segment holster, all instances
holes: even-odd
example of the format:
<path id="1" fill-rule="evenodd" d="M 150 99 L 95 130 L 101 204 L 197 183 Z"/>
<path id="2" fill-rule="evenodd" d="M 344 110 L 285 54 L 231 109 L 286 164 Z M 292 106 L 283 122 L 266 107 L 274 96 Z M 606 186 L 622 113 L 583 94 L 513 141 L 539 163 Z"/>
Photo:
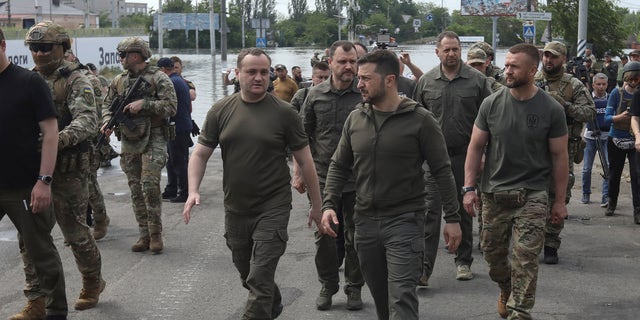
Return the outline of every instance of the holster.
<path id="1" fill-rule="evenodd" d="M 526 190 L 522 188 L 518 188 L 520 189 L 516 189 L 504 191 L 494 192 L 493 196 L 495 203 L 503 207 L 508 208 L 514 209 L 523 207 L 526 203 Z"/>

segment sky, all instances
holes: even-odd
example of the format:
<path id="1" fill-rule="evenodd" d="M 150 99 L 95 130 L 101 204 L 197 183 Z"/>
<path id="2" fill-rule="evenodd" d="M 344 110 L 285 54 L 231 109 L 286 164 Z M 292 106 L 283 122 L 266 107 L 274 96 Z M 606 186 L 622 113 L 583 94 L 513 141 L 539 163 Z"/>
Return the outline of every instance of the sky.
<path id="1" fill-rule="evenodd" d="M 448 8 L 450 12 L 454 10 L 460 10 L 460 0 L 436 0 L 432 1 L 415 1 L 417 2 L 426 3 L 431 2 L 438 6 L 443 5 Z M 285 16 L 288 16 L 288 8 L 289 0 L 276 0 L 276 11 Z M 154 8 L 158 9 L 159 1 L 157 0 L 127 0 L 130 2 L 143 2 L 148 4 L 148 9 Z M 306 0 L 311 9 L 315 8 L 315 0 Z M 195 0 L 192 0 L 192 3 L 195 3 Z M 365 0 L 358 0 L 361 1 L 367 1 Z"/>

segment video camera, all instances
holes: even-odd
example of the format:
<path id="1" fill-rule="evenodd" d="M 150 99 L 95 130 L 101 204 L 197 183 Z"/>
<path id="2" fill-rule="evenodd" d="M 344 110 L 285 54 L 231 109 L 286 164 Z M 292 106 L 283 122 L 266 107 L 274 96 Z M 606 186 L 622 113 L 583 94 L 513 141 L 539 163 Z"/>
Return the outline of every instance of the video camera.
<path id="1" fill-rule="evenodd" d="M 585 85 L 588 86 L 589 82 L 590 82 L 589 75 L 585 66 L 584 65 L 585 57 L 575 57 L 567 63 L 567 72 L 571 74 Z"/>
<path id="2" fill-rule="evenodd" d="M 384 28 L 380 28 L 378 33 L 376 41 L 376 45 L 378 49 L 387 49 L 388 45 L 390 42 L 390 36 L 388 32 L 388 29 Z"/>

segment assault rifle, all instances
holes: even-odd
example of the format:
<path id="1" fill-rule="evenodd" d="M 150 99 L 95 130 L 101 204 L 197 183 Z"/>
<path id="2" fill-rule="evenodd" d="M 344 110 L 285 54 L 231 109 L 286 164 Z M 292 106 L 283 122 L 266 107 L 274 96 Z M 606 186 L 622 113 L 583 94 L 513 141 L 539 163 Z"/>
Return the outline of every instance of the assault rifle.
<path id="1" fill-rule="evenodd" d="M 137 126 L 131 119 L 124 110 L 124 107 L 133 100 L 139 89 L 142 84 L 148 82 L 140 75 L 123 97 L 121 96 L 116 96 L 109 107 L 109 110 L 113 113 L 111 118 L 104 128 L 104 131 L 111 130 L 116 127 L 122 122 L 129 130 L 136 130 Z M 102 132 L 95 148 L 99 148 L 107 141 L 108 137 Z"/>
<path id="2" fill-rule="evenodd" d="M 593 119 L 590 123 L 593 128 L 592 131 L 592 136 L 594 137 L 597 151 L 602 168 L 603 172 L 601 175 L 604 179 L 609 179 L 609 172 L 608 163 L 604 153 L 601 137 L 601 131 L 595 119 Z"/>

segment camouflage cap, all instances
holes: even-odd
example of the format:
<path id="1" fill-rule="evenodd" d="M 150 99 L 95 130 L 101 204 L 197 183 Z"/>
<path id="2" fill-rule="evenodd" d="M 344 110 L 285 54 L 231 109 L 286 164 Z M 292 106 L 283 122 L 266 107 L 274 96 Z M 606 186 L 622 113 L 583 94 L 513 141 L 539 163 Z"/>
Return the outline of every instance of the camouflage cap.
<path id="1" fill-rule="evenodd" d="M 141 54 L 145 60 L 151 57 L 151 51 L 148 42 L 143 39 L 139 37 L 128 37 L 120 42 L 117 46 L 117 51 L 130 52 L 136 52 Z"/>
<path id="2" fill-rule="evenodd" d="M 470 50 L 476 48 L 478 48 L 485 52 L 486 56 L 489 57 L 489 56 L 494 57 L 494 51 L 491 45 L 485 42 L 475 42 L 470 48 Z"/>
<path id="3" fill-rule="evenodd" d="M 553 41 L 546 44 L 543 50 L 543 52 L 549 52 L 555 56 L 566 56 L 567 52 L 566 46 L 562 43 L 557 41 Z"/>
<path id="4" fill-rule="evenodd" d="M 471 64 L 474 63 L 486 63 L 487 57 L 486 52 L 479 48 L 473 48 L 468 51 L 467 56 L 467 63 Z"/>
<path id="5" fill-rule="evenodd" d="M 25 44 L 38 43 L 50 43 L 63 45 L 64 49 L 66 50 L 70 48 L 70 38 L 66 30 L 60 25 L 50 21 L 45 21 L 37 24 L 31 27 L 28 31 L 25 38 Z"/>

